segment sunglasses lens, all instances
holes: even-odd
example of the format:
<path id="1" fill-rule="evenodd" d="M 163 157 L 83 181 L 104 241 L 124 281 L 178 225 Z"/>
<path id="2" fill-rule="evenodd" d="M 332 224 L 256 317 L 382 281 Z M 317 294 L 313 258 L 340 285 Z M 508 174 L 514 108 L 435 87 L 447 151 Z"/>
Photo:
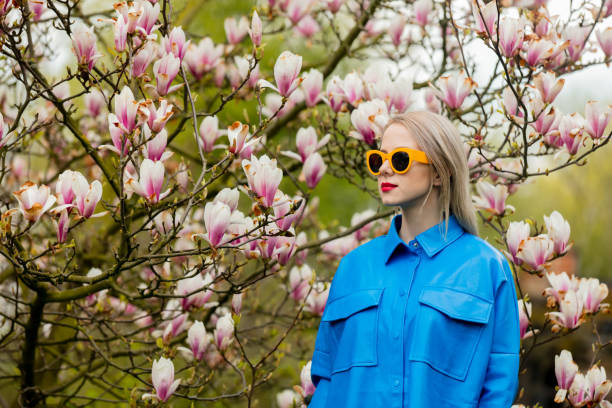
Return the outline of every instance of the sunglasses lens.
<path id="1" fill-rule="evenodd" d="M 368 164 L 372 172 L 378 172 L 383 162 L 381 155 L 377 153 L 371 153 L 368 159 Z"/>
<path id="2" fill-rule="evenodd" d="M 405 170 L 408 166 L 410 162 L 410 158 L 408 154 L 408 153 L 401 151 L 393 154 L 391 158 L 391 160 L 394 169 L 401 172 Z"/>

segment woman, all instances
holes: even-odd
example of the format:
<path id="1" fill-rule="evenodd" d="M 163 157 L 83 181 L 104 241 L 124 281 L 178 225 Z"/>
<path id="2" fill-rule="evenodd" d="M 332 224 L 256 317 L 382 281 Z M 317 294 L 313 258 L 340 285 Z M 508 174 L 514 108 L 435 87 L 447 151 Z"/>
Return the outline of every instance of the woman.
<path id="1" fill-rule="evenodd" d="M 308 408 L 376 407 L 395 408 L 510 408 L 518 387 L 519 349 L 520 345 L 518 305 L 512 273 L 509 264 L 500 251 L 478 236 L 476 220 L 470 193 L 467 160 L 460 135 L 450 121 L 443 116 L 424 111 L 411 112 L 392 118 L 384 129 L 379 151 L 368 151 L 366 163 L 370 172 L 377 177 L 382 203 L 387 206 L 398 206 L 401 212 L 393 217 L 388 233 L 361 245 L 343 257 L 334 276 L 316 340 L 311 367 L 311 377 L 316 389 Z"/>

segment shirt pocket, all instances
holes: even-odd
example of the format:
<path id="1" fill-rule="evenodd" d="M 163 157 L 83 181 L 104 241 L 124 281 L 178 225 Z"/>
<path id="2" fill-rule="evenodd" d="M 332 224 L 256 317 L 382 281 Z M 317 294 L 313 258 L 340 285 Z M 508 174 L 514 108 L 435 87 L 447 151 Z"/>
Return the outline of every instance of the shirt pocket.
<path id="1" fill-rule="evenodd" d="M 335 299 L 330 303 L 326 304 L 322 320 L 329 322 L 330 330 L 336 341 L 336 351 L 333 357 L 332 373 L 347 370 L 354 366 L 373 366 L 377 364 L 377 341 L 380 300 L 384 289 L 369 289 L 356 291 L 348 295 Z"/>
<path id="2" fill-rule="evenodd" d="M 490 317 L 493 303 L 475 295 L 446 287 L 425 286 L 420 293 L 415 323 L 415 329 L 409 352 L 409 360 L 425 362 L 434 369 L 456 380 L 464 381 L 470 364 L 473 358 L 484 328 Z"/>

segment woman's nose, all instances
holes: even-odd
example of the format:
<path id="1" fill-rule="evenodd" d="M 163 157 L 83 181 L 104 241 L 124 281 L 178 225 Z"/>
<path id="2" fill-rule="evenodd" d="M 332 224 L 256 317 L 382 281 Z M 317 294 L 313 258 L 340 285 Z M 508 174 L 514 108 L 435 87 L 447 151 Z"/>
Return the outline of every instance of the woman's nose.
<path id="1" fill-rule="evenodd" d="M 390 165 L 389 160 L 384 160 L 379 170 L 380 171 L 380 175 L 389 176 L 393 173 L 393 171 Z"/>

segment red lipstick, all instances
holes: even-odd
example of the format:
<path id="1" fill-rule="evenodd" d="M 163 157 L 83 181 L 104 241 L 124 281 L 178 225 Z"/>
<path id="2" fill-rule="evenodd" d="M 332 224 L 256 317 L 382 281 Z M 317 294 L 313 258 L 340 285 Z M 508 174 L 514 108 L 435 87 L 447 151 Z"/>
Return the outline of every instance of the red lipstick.
<path id="1" fill-rule="evenodd" d="M 398 186 L 396 185 L 391 183 L 383 182 L 381 185 L 381 190 L 384 192 L 389 191 Z"/>

